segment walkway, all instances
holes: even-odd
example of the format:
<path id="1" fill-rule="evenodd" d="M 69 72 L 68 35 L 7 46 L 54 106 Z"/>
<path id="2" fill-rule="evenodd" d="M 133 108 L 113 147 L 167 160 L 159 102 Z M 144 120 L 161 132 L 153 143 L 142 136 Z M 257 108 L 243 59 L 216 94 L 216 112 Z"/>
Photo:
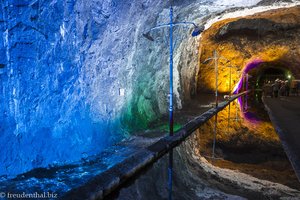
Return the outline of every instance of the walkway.
<path id="1" fill-rule="evenodd" d="M 266 107 L 268 111 L 270 118 L 276 129 L 277 133 L 278 133 L 284 148 L 292 164 L 297 176 L 300 182 L 300 96 L 291 96 L 289 97 L 283 97 L 275 98 L 265 97 L 263 100 Z"/>

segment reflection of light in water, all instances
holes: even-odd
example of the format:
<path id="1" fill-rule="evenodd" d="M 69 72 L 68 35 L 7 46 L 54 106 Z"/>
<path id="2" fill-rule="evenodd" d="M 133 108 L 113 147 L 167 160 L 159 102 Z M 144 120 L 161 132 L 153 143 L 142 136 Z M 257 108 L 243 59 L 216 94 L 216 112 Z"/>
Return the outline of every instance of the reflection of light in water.
<path id="1" fill-rule="evenodd" d="M 244 113 L 242 114 L 244 114 L 244 118 L 248 121 L 255 124 L 258 124 L 260 121 L 256 114 L 254 112 L 250 112 L 248 111 Z"/>
<path id="2" fill-rule="evenodd" d="M 251 123 L 257 124 L 260 121 L 256 114 L 252 112 L 249 112 L 247 103 L 247 99 L 244 102 L 243 99 L 244 97 L 240 97 L 237 99 L 237 103 L 239 104 L 241 116 L 245 119 Z M 263 61 L 260 59 L 255 59 L 246 65 L 242 71 L 242 75 L 240 78 L 240 79 L 234 88 L 234 92 L 232 93 L 236 94 L 240 92 L 243 86 L 243 81 L 244 75 L 248 73 L 251 70 L 259 66 Z M 258 96 L 256 93 L 255 98 L 255 99 L 258 103 Z M 246 97 L 247 98 L 247 95 Z"/>
<path id="3" fill-rule="evenodd" d="M 240 108 L 240 112 L 241 116 L 249 122 L 253 124 L 257 124 L 261 121 L 260 120 L 256 113 L 252 112 L 251 112 L 247 109 L 245 109 L 245 107 L 243 99 L 242 98 L 244 97 L 239 97 L 238 99 L 238 103 Z"/>
<path id="4" fill-rule="evenodd" d="M 242 108 L 242 97 L 240 97 L 242 96 L 238 97 L 237 102 L 241 110 Z"/>
<path id="5" fill-rule="evenodd" d="M 260 59 L 256 59 L 252 61 L 246 65 L 242 71 L 242 76 L 241 76 L 239 81 L 238 82 L 235 86 L 233 91 L 235 91 L 232 93 L 236 94 L 239 93 L 243 85 L 243 80 L 244 74 L 246 74 L 251 70 L 257 67 L 262 63 L 264 62 Z"/>

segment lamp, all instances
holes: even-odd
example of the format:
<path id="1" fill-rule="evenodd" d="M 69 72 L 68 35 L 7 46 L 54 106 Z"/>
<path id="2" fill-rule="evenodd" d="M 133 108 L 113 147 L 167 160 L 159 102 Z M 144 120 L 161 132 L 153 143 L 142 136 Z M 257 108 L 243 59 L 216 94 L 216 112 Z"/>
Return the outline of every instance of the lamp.
<path id="1" fill-rule="evenodd" d="M 192 33 L 192 37 L 195 37 L 201 34 L 201 32 L 203 32 L 205 28 L 204 26 L 198 27 L 200 26 L 195 26 L 195 27 Z"/>

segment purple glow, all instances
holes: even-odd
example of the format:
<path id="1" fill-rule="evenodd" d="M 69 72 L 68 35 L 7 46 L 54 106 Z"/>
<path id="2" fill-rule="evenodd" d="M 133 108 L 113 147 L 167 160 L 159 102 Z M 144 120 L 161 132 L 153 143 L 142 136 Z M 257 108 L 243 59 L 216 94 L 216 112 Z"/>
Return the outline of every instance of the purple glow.
<path id="1" fill-rule="evenodd" d="M 235 94 L 239 93 L 243 85 L 243 80 L 244 74 L 246 74 L 251 70 L 259 66 L 264 61 L 261 59 L 255 59 L 246 65 L 242 71 L 242 75 L 238 83 L 235 87 L 234 90 L 234 94 Z M 256 123 L 258 122 L 258 118 L 255 115 L 255 114 L 248 112 L 244 112 L 245 105 L 244 104 L 243 97 L 239 97 L 238 100 L 237 100 L 240 107 L 241 113 L 243 117 L 252 123 Z M 246 106 L 247 108 L 247 105 Z"/>
<path id="2" fill-rule="evenodd" d="M 243 99 L 242 98 L 244 97 L 239 97 L 237 100 L 241 112 L 240 112 L 242 117 L 253 124 L 259 124 L 260 120 L 255 113 L 251 112 L 249 112 L 246 108 L 244 113 L 244 107 L 245 107 Z"/>
<path id="3" fill-rule="evenodd" d="M 244 118 L 245 118 L 249 121 L 254 124 L 258 124 L 260 121 L 260 120 L 255 113 L 251 112 L 247 112 L 245 113 L 244 114 Z"/>
<path id="4" fill-rule="evenodd" d="M 248 73 L 251 70 L 255 68 L 260 65 L 260 64 L 264 62 L 263 61 L 262 59 L 256 59 L 247 64 L 245 68 L 242 71 L 242 75 L 239 81 L 235 87 L 234 90 L 233 94 L 237 94 L 241 90 L 243 83 L 243 77 L 244 77 L 243 75 Z"/>
<path id="5" fill-rule="evenodd" d="M 242 97 L 240 95 L 240 98 L 239 96 L 237 100 L 240 107 L 241 109 L 242 107 Z"/>

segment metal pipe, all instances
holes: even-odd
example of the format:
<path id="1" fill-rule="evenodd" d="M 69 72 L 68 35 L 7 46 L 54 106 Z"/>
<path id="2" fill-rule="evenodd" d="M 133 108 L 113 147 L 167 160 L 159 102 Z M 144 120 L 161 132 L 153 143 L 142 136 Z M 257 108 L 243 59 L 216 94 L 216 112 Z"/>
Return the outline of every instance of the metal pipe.
<path id="1" fill-rule="evenodd" d="M 248 109 L 248 94 L 246 94 L 245 99 L 245 111 L 249 110 Z M 249 76 L 247 72 L 246 77 L 246 91 L 248 91 L 248 86 Z"/>
<path id="2" fill-rule="evenodd" d="M 169 82 L 169 136 L 173 136 L 174 129 L 173 131 L 174 124 L 173 109 L 173 47 L 173 28 L 174 26 L 183 25 L 192 25 L 194 26 L 194 30 L 192 34 L 193 38 L 194 37 L 198 35 L 204 30 L 204 26 L 199 28 L 195 23 L 191 22 L 173 22 L 173 11 L 172 2 L 171 0 L 170 10 L 170 14 L 169 12 L 170 18 L 170 22 L 167 24 L 162 24 L 157 26 L 150 29 L 146 33 L 142 33 L 144 37 L 151 41 L 154 41 L 150 34 L 150 31 L 165 27 L 169 27 L 169 33 L 170 45 L 169 43 L 170 55 L 169 67 L 170 73 Z M 173 157 L 173 153 L 171 149 L 169 156 L 169 161 L 168 176 L 169 174 L 168 182 L 169 196 L 169 200 L 173 199 L 172 198 L 172 175 Z"/>
<path id="3" fill-rule="evenodd" d="M 232 66 L 230 66 L 229 82 L 229 98 L 231 98 L 231 74 L 232 70 L 231 72 Z M 230 110 L 231 112 L 230 108 L 230 104 L 232 103 L 229 103 L 228 110 L 228 121 L 227 128 L 227 132 L 229 132 L 230 120 Z"/>
<path id="4" fill-rule="evenodd" d="M 240 120 L 238 118 L 238 102 L 234 103 L 236 104 L 236 121 Z"/>
<path id="5" fill-rule="evenodd" d="M 214 160 L 215 156 L 215 145 L 216 141 L 217 127 L 217 113 L 215 116 L 214 128 L 214 132 L 213 147 L 212 157 Z"/>
<path id="6" fill-rule="evenodd" d="M 168 170 L 168 200 L 172 200 L 172 187 L 173 171 L 173 149 L 171 149 L 169 153 L 169 157 Z"/>
<path id="7" fill-rule="evenodd" d="M 216 80 L 215 85 L 216 83 L 215 88 L 216 86 L 215 95 L 215 101 L 216 105 L 214 106 L 218 107 L 218 57 L 217 52 L 218 51 L 214 50 L 214 54 L 215 70 L 215 82 Z"/>
<path id="8" fill-rule="evenodd" d="M 216 83 L 215 88 L 216 86 L 215 93 L 215 106 L 217 109 L 218 105 L 218 57 L 217 52 L 218 51 L 214 50 L 214 54 L 215 70 L 215 82 L 216 80 L 215 85 Z M 214 130 L 213 147 L 212 157 L 214 160 L 215 156 L 215 145 L 216 141 L 217 127 L 217 114 L 215 115 Z"/>
<path id="9" fill-rule="evenodd" d="M 173 9 L 171 5 L 170 10 L 170 29 L 169 27 L 170 33 L 170 64 L 169 68 L 170 72 L 170 78 L 169 76 L 170 81 L 169 90 L 170 90 L 169 97 L 169 135 L 172 136 L 173 134 L 173 27 L 172 23 L 173 19 Z"/>
<path id="10" fill-rule="evenodd" d="M 231 97 L 231 76 L 232 70 L 232 66 L 230 66 L 230 70 L 229 81 L 229 97 Z"/>
<path id="11" fill-rule="evenodd" d="M 170 22 L 169 26 L 170 36 L 170 67 L 170 85 L 169 104 L 169 135 L 172 136 L 173 136 L 173 120 L 174 122 L 173 115 L 173 23 L 173 9 L 171 4 L 170 9 Z M 172 149 L 169 154 L 168 176 L 168 193 L 169 191 L 168 199 L 171 200 L 172 200 L 172 189 L 173 169 L 173 149 Z"/>
<path id="12" fill-rule="evenodd" d="M 228 118 L 227 131 L 229 134 L 230 120 L 230 115 L 231 109 L 230 104 L 229 102 L 228 111 Z"/>

